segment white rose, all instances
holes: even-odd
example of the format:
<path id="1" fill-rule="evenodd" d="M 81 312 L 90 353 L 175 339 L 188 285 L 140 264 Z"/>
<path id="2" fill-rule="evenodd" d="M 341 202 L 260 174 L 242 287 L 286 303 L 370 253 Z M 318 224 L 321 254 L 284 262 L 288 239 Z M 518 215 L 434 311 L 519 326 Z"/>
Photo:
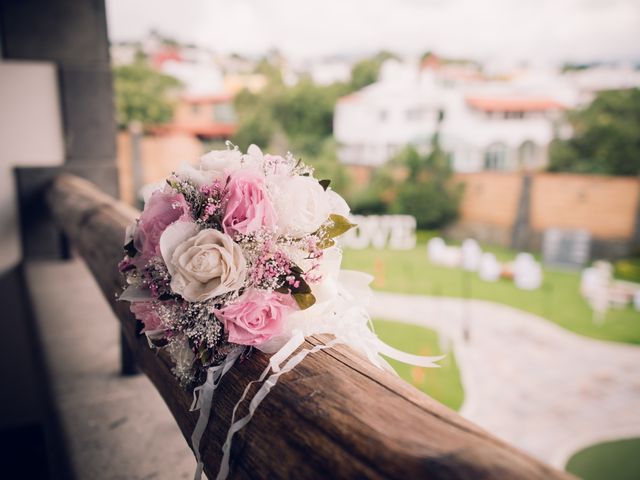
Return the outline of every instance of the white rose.
<path id="1" fill-rule="evenodd" d="M 305 176 L 275 176 L 272 181 L 274 203 L 278 216 L 278 229 L 280 233 L 298 236 L 315 232 L 328 218 L 331 211 L 331 207 L 322 186 L 314 178 Z"/>
<path id="2" fill-rule="evenodd" d="M 330 206 L 330 212 L 333 214 L 337 214 L 347 218 L 350 212 L 350 208 L 345 200 L 339 194 L 329 188 L 326 192 L 327 200 Z"/>
<path id="3" fill-rule="evenodd" d="M 221 179 L 222 175 L 219 172 L 211 170 L 205 170 L 198 166 L 194 166 L 186 162 L 182 162 L 180 168 L 176 171 L 176 175 L 180 178 L 191 181 L 195 185 L 198 187 L 205 185 L 210 185 L 215 179 Z"/>
<path id="4" fill-rule="evenodd" d="M 160 247 L 162 255 L 171 277 L 170 285 L 173 291 L 189 301 L 194 302 L 200 302 L 239 289 L 243 286 L 246 275 L 246 263 L 242 250 L 239 245 L 234 242 L 231 237 L 217 230 L 207 229 L 198 232 L 195 223 L 178 221 L 168 227 L 163 233 L 160 240 Z"/>
<path id="5" fill-rule="evenodd" d="M 242 155 L 240 151 L 227 149 L 228 150 L 215 150 L 206 154 L 200 158 L 200 164 L 202 169 L 207 171 L 218 172 L 221 178 L 226 173 L 230 173 L 242 167 Z"/>

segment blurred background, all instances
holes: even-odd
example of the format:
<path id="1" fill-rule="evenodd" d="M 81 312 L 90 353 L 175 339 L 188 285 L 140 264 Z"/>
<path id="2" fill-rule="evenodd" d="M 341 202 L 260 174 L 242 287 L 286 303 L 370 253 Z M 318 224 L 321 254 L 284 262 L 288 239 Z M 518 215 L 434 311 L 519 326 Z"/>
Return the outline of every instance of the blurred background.
<path id="1" fill-rule="evenodd" d="M 317 178 L 332 178 L 332 187 L 349 201 L 357 228 L 344 239 L 343 267 L 374 274 L 372 312 L 377 333 L 391 345 L 414 354 L 447 354 L 440 370 L 394 365 L 403 379 L 501 438 L 548 463 L 587 479 L 640 478 L 640 3 L 636 0 L 473 0 L 271 1 L 67 0 L 0 1 L 0 224 L 0 294 L 4 301 L 0 441 L 9 465 L 34 478 L 190 478 L 194 460 L 165 406 L 144 376 L 119 376 L 119 336 L 117 324 L 81 261 L 69 259 L 68 247 L 48 217 L 38 193 L 61 169 L 83 176 L 132 206 L 141 207 L 140 189 L 229 141 L 244 150 L 252 143 L 276 155 L 290 152 L 315 168 Z"/>

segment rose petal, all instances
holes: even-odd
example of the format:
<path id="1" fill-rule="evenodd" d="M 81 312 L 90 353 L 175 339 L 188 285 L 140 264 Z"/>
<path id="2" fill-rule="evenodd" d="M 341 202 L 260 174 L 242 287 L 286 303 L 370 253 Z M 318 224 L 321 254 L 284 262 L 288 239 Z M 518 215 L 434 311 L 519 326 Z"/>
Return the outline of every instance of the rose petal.
<path id="1" fill-rule="evenodd" d="M 161 181 L 163 182 L 158 182 L 149 184 L 142 187 L 139 192 L 139 195 L 142 196 L 144 204 L 147 204 L 149 200 L 153 193 L 157 191 L 162 190 L 166 185 L 166 181 Z"/>
<path id="2" fill-rule="evenodd" d="M 164 231 L 160 238 L 160 249 L 163 260 L 166 265 L 170 275 L 174 275 L 175 269 L 171 261 L 174 251 L 182 242 L 196 234 L 198 230 L 198 228 L 195 222 L 180 221 L 176 221 L 164 230 Z"/>

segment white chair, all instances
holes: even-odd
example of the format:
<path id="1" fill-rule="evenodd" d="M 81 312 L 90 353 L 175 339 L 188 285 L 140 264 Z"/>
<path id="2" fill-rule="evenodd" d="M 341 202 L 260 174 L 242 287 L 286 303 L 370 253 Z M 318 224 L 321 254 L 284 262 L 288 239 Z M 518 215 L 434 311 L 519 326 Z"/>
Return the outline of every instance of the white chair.
<path id="1" fill-rule="evenodd" d="M 599 325 L 603 323 L 610 305 L 610 289 L 612 277 L 612 267 L 610 263 L 605 261 L 598 261 L 593 264 L 594 275 L 593 273 L 592 284 L 587 298 L 593 311 L 593 323 Z"/>
<path id="2" fill-rule="evenodd" d="M 466 239 L 463 243 L 461 248 L 462 260 L 462 269 L 469 271 L 477 271 L 479 267 L 482 254 L 482 251 L 478 243 L 473 239 Z"/>
<path id="3" fill-rule="evenodd" d="M 541 286 L 543 277 L 542 273 L 542 269 L 540 265 L 530 253 L 519 253 L 516 258 L 513 269 L 514 273 L 514 282 L 517 288 L 528 290 L 533 290 L 537 289 Z"/>
<path id="4" fill-rule="evenodd" d="M 494 254 L 490 253 L 483 253 L 481 256 L 478 271 L 479 277 L 483 280 L 489 282 L 493 282 L 497 281 L 500 277 L 501 271 L 501 265 L 497 260 Z"/>
<path id="5" fill-rule="evenodd" d="M 462 259 L 462 253 L 460 247 L 451 246 L 447 246 L 442 253 L 441 264 L 447 267 L 454 268 L 460 267 Z"/>
<path id="6" fill-rule="evenodd" d="M 427 245 L 427 252 L 428 258 L 431 262 L 435 264 L 439 264 L 439 261 L 442 257 L 442 252 L 446 249 L 446 245 L 443 239 L 439 237 L 435 237 L 430 239 Z"/>

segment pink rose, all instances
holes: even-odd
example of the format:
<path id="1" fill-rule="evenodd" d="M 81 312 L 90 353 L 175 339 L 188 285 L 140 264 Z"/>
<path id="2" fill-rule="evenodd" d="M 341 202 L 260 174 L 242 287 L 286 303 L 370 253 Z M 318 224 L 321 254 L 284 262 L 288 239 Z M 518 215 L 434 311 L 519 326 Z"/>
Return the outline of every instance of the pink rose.
<path id="1" fill-rule="evenodd" d="M 294 300 L 290 295 L 253 289 L 248 289 L 233 303 L 218 311 L 218 315 L 228 333 L 228 342 L 244 345 L 260 345 L 282 332 L 284 319 L 287 314 L 297 308 Z"/>
<path id="2" fill-rule="evenodd" d="M 160 191 L 155 191 L 151 196 L 142 213 L 134 237 L 134 247 L 146 257 L 160 255 L 159 240 L 164 230 L 172 223 L 189 213 L 189 207 L 183 195 L 172 191 L 168 192 Z"/>
<path id="3" fill-rule="evenodd" d="M 257 231 L 264 226 L 273 230 L 277 223 L 277 216 L 274 208 L 267 194 L 264 179 L 258 171 L 244 169 L 233 172 L 228 179 L 227 205 L 223 220 L 223 229 L 226 234 L 233 236 L 238 233 L 243 234 L 249 234 Z"/>
<path id="4" fill-rule="evenodd" d="M 143 301 L 139 302 L 131 302 L 130 309 L 134 316 L 144 324 L 143 332 L 151 332 L 163 329 L 162 322 L 153 305 L 153 302 L 147 301 Z"/>

